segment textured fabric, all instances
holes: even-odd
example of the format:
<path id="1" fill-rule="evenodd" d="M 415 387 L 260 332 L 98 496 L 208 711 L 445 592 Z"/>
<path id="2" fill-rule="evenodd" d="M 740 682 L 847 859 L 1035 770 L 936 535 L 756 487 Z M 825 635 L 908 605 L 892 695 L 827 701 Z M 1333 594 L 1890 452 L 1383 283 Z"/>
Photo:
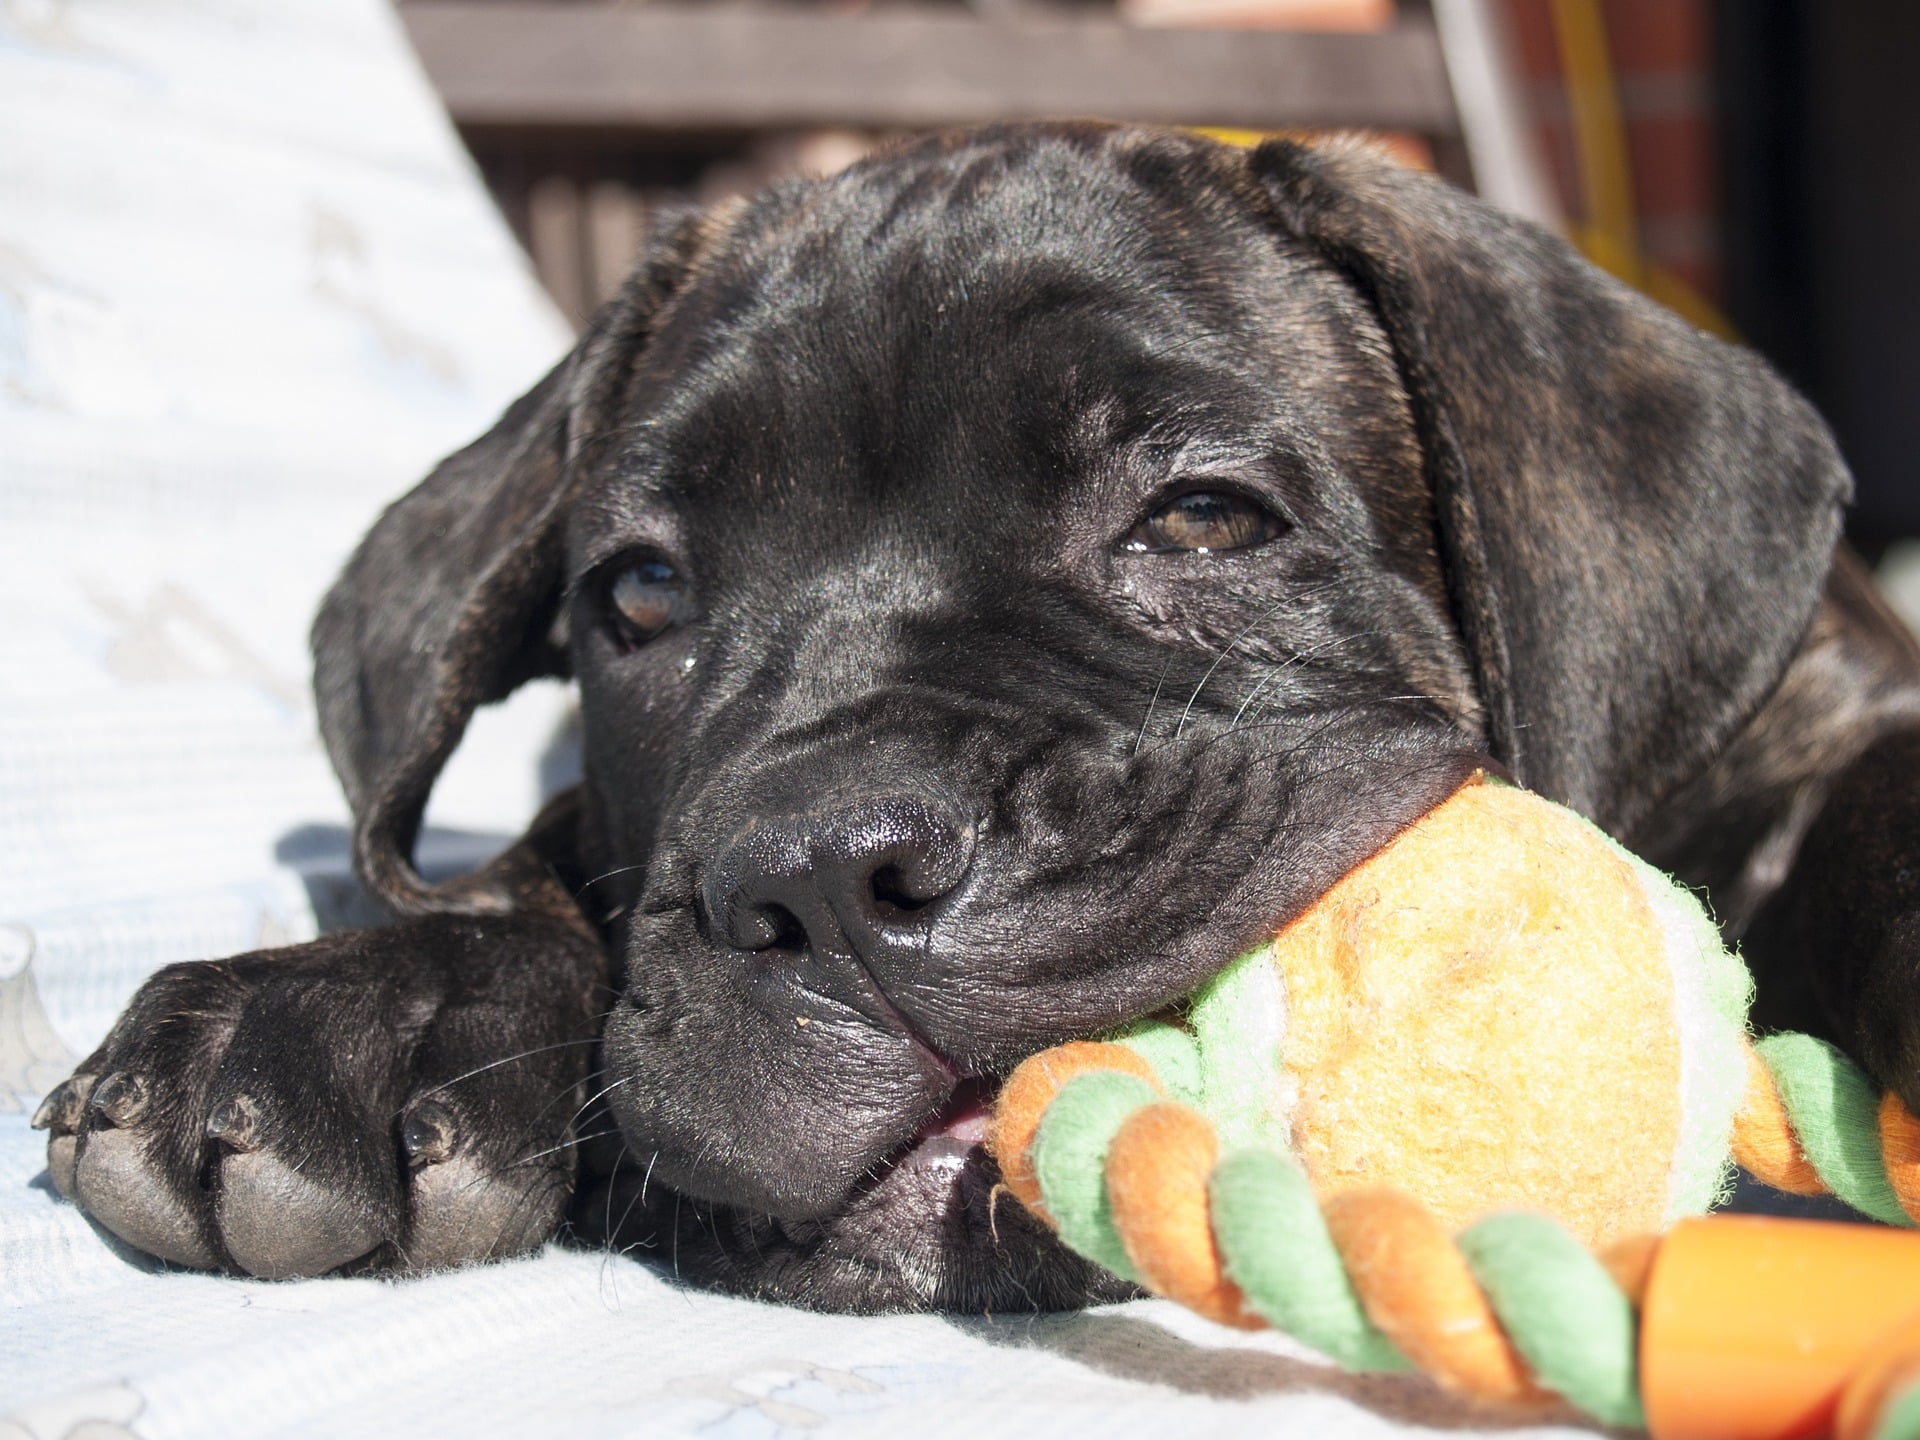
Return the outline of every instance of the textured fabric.
<path id="1" fill-rule="evenodd" d="M 1158 1082 L 1150 1063 L 1131 1045 L 1096 1042 L 1069 1042 L 1031 1059 L 1009 1079 L 996 1099 L 986 1137 L 987 1147 L 997 1160 L 1006 1186 L 1020 1202 L 1045 1218 L 1047 1214 L 1033 1159 L 1035 1137 L 1043 1115 L 1058 1091 L 1075 1075 L 1092 1071 L 1117 1071 L 1156 1086 Z"/>
<path id="2" fill-rule="evenodd" d="M 1878 1418 L 1876 1426 L 1872 1432 L 1872 1440 L 1920 1440 L 1920 1383 L 1917 1383 L 1891 1400 Z"/>
<path id="3" fill-rule="evenodd" d="M 1828 1186 L 1803 1153 L 1786 1112 L 1784 1100 L 1758 1050 L 1749 1048 L 1744 1061 L 1747 1083 L 1744 1102 L 1735 1119 L 1731 1137 L 1731 1150 L 1743 1169 L 1773 1189 L 1797 1196 L 1819 1196 L 1829 1193 Z"/>
<path id="4" fill-rule="evenodd" d="M 1194 1105 L 1202 1104 L 1205 1091 L 1199 1049 L 1192 1034 L 1173 1025 L 1156 1020 L 1131 1027 L 1114 1037 L 1114 1042 L 1132 1051 L 1145 1061 L 1151 1072 L 1165 1087 L 1170 1098 Z"/>
<path id="5" fill-rule="evenodd" d="M 1441 1219 L 1404 1192 L 1387 1189 L 1346 1189 L 1324 1201 L 1321 1209 L 1330 1237 L 1372 1321 L 1415 1366 L 1460 1392 L 1507 1405 L 1527 1405 L 1543 1398 Z"/>
<path id="6" fill-rule="evenodd" d="M 1663 1226 L 1725 1203 L 1733 1187 L 1733 1169 L 1729 1156 L 1728 1136 L 1747 1089 L 1743 1042 L 1754 989 L 1752 977 L 1740 957 L 1728 948 L 1715 923 L 1698 898 L 1671 878 L 1609 839 L 1615 854 L 1632 870 L 1660 928 L 1673 992 L 1672 1011 L 1679 1034 L 1679 1134 L 1670 1169 Z"/>
<path id="7" fill-rule="evenodd" d="M 1219 1129 L 1225 1147 L 1290 1145 L 1297 1092 L 1291 1072 L 1281 1065 L 1289 1041 L 1289 1002 L 1270 944 L 1238 959 L 1200 989 L 1193 998 L 1187 1018 L 1199 1048 L 1203 1109 Z"/>
<path id="8" fill-rule="evenodd" d="M 1908 1112 L 1896 1093 L 1889 1092 L 1882 1097 L 1878 1110 L 1877 1123 L 1881 1162 L 1888 1180 L 1899 1202 L 1910 1219 L 1920 1220 L 1920 1118 Z"/>
<path id="9" fill-rule="evenodd" d="M 1035 1133 L 1035 1168 L 1048 1213 L 1072 1248 L 1116 1270 L 1108 1256 L 1123 1247 L 1131 1273 L 1154 1292 L 1222 1323 L 1257 1329 L 1256 1317 L 1304 1321 L 1312 1338 L 1349 1363 L 1393 1365 L 1402 1355 L 1462 1394 L 1510 1405 L 1541 1406 L 1552 1393 L 1611 1426 L 1639 1423 L 1636 1313 L 1609 1268 L 1560 1225 L 1542 1214 L 1513 1212 L 1486 1217 L 1453 1238 L 1434 1211 L 1401 1190 L 1347 1187 L 1318 1203 L 1294 1160 L 1273 1149 L 1238 1151 L 1233 1166 L 1221 1163 L 1218 1132 L 1206 1115 L 1178 1103 L 1156 1100 L 1154 1087 L 1128 1073 L 1080 1073 L 1060 1084 Z M 1045 1071 L 1044 1054 L 1028 1062 L 1029 1075 Z"/>

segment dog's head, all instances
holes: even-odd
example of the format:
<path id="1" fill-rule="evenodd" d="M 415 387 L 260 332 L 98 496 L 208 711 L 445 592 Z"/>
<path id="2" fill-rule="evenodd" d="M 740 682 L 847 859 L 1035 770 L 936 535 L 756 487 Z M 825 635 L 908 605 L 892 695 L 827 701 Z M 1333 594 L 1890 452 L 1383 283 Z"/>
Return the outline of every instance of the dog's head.
<path id="1" fill-rule="evenodd" d="M 608 1098 L 651 1185 L 693 1202 L 705 1265 L 735 1285 L 829 1305 L 1051 1305 L 1098 1292 L 1092 1275 L 990 1199 L 990 1162 L 968 1142 L 982 1089 L 1031 1051 L 1165 1008 L 1451 789 L 1481 754 L 1625 834 L 1718 749 L 1770 687 L 1813 609 L 1846 480 L 1816 419 L 1757 362 L 1641 302 L 1543 234 L 1355 149 L 1229 149 L 1187 136 L 1050 125 L 941 137 L 669 227 L 574 352 L 490 432 L 385 515 L 328 601 L 315 632 L 323 723 L 358 816 L 358 859 L 369 884 L 404 911 L 512 905 L 485 877 L 432 890 L 408 860 L 429 786 L 474 709 L 535 674 L 571 674 L 582 695 L 586 778 L 577 846 L 627 988 L 606 1032 Z"/>

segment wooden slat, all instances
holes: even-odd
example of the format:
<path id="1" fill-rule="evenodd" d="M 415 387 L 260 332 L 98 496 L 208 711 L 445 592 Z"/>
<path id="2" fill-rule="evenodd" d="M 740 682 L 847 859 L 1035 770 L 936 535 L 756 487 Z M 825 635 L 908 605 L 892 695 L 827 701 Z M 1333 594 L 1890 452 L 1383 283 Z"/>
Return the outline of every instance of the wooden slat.
<path id="1" fill-rule="evenodd" d="M 881 9 L 854 16 L 746 6 L 544 4 L 521 0 L 434 0 L 403 5 L 399 12 L 431 77 L 459 122 L 685 129 L 739 129 L 833 125 L 885 128 L 1081 115 L 1140 121 L 1245 127 L 1364 126 L 1451 136 L 1458 128 L 1437 41 L 1429 23 L 1411 20 L 1380 34 L 1141 29 L 1109 21 L 1012 15 L 983 18 L 958 10 Z"/>

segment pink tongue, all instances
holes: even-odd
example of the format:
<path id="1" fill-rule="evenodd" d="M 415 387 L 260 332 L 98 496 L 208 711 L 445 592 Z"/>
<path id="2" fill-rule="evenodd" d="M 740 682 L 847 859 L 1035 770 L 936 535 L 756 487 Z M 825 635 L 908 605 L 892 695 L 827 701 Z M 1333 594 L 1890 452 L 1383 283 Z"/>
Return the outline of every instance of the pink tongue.
<path id="1" fill-rule="evenodd" d="M 936 1118 L 925 1131 L 923 1138 L 945 1136 L 972 1143 L 984 1141 L 990 1110 L 986 1104 L 976 1104 L 951 1114 Z"/>
<path id="2" fill-rule="evenodd" d="M 984 1140 L 993 1097 L 992 1088 L 968 1081 L 954 1096 L 947 1106 L 926 1122 L 916 1135 L 916 1141 L 944 1136 L 968 1143 L 979 1143 Z"/>

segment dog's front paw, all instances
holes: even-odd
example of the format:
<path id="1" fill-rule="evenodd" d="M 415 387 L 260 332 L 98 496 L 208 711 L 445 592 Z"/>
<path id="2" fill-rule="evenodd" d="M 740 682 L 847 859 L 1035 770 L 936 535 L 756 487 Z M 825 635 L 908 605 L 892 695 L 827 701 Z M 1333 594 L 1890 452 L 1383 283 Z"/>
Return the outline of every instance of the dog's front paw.
<path id="1" fill-rule="evenodd" d="M 593 999 L 602 961 L 597 946 L 574 929 L 538 918 L 431 918 L 224 961 L 171 965 L 143 986 L 105 1043 L 41 1104 L 33 1123 L 49 1132 L 48 1167 L 54 1186 L 127 1244 L 175 1264 L 281 1278 L 363 1267 L 425 1269 L 522 1251 L 540 1243 L 562 1219 L 575 1170 L 573 1125 L 594 1051 Z"/>

